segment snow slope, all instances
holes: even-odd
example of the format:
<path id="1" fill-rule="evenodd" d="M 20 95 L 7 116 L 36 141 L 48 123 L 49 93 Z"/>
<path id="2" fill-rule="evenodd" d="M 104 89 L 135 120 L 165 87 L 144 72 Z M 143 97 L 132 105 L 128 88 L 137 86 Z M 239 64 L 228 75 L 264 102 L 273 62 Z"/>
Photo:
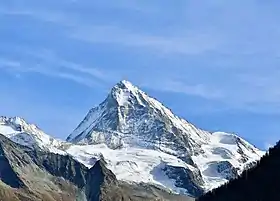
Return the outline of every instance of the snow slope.
<path id="1" fill-rule="evenodd" d="M 211 142 L 207 144 L 205 144 L 201 147 L 204 151 L 204 153 L 193 157 L 193 159 L 202 173 L 203 177 L 205 181 L 205 188 L 210 190 L 211 189 L 216 188 L 226 182 L 230 179 L 236 177 L 236 173 L 240 174 L 248 164 L 260 159 L 260 158 L 265 152 L 261 151 L 239 137 L 233 134 L 226 133 L 220 132 L 212 133 Z M 218 168 L 223 165 L 227 167 L 223 172 L 218 172 Z"/>
<path id="2" fill-rule="evenodd" d="M 197 167 L 190 165 L 177 157 L 158 150 L 147 149 L 136 147 L 128 147 L 117 149 L 111 149 L 106 144 L 86 145 L 74 145 L 65 151 L 74 157 L 75 159 L 84 164 L 89 168 L 93 166 L 96 160 L 103 156 L 107 163 L 107 167 L 115 173 L 118 179 L 123 181 L 140 183 L 142 182 L 156 184 L 163 186 L 174 192 L 179 193 L 188 194 L 188 189 L 176 186 L 176 181 L 169 178 L 161 169 L 161 164 L 164 163 L 177 167 L 183 167 L 192 171 L 200 170 L 204 183 L 202 186 L 206 191 L 210 190 L 219 186 L 240 174 L 246 165 L 259 159 L 264 153 L 256 148 L 250 147 L 254 149 L 254 152 L 250 152 L 245 146 L 251 146 L 250 144 L 244 141 L 246 145 L 240 145 L 234 144 L 234 138 L 242 140 L 242 139 L 234 135 L 223 133 L 213 133 L 213 144 L 204 145 L 202 148 L 205 153 L 192 157 Z M 218 172 L 219 168 L 223 168 L 220 166 L 226 166 L 222 172 Z M 244 154 L 240 154 L 241 151 L 247 152 Z M 243 157 L 247 157 L 249 159 L 244 159 Z"/>
<path id="3" fill-rule="evenodd" d="M 163 153 L 159 151 L 153 150 L 144 149 L 136 148 L 127 148 L 115 150 L 109 148 L 104 144 L 97 145 L 74 145 L 69 148 L 66 152 L 74 157 L 78 161 L 84 164 L 88 167 L 92 167 L 95 163 L 96 159 L 103 157 L 107 163 L 107 167 L 112 170 L 117 177 L 117 179 L 122 180 L 127 182 L 131 182 L 142 183 L 140 182 L 156 184 L 164 187 L 174 192 L 187 194 L 187 190 L 182 188 L 175 187 L 175 182 L 169 179 L 160 168 L 159 168 L 163 161 L 170 165 L 188 168 L 188 164 L 179 159 L 174 156 Z"/>

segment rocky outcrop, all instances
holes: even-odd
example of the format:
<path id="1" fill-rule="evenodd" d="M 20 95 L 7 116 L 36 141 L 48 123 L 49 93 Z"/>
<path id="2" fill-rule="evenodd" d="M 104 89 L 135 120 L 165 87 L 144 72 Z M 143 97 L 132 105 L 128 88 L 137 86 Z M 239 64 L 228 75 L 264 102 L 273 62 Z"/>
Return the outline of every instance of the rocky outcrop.
<path id="1" fill-rule="evenodd" d="M 173 166 L 166 164 L 164 164 L 162 168 L 162 169 L 168 177 L 169 178 L 175 180 L 175 183 L 176 187 L 183 189 L 187 189 L 187 192 L 184 194 L 189 194 L 195 196 L 193 197 L 197 197 L 203 194 L 204 190 L 204 189 L 200 187 L 204 185 L 203 184 L 202 176 L 199 171 L 192 171 L 186 168 Z"/>

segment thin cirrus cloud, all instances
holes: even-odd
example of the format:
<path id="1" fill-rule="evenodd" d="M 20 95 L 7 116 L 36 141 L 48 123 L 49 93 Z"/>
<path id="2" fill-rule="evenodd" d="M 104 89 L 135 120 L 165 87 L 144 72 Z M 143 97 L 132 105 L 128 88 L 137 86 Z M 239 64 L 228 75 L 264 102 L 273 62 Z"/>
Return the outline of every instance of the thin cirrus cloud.
<path id="1" fill-rule="evenodd" d="M 152 89 L 165 92 L 179 93 L 201 97 L 207 99 L 217 100 L 222 98 L 223 94 L 217 89 L 212 88 L 209 86 L 204 85 L 200 84 L 185 84 L 184 82 L 176 80 L 177 79 L 165 79 L 167 80 L 160 79 L 156 80 L 151 84 L 143 84 L 142 86 Z"/>
<path id="2" fill-rule="evenodd" d="M 195 31 L 187 31 L 183 34 L 174 33 L 173 35 L 166 36 L 158 34 L 140 33 L 134 31 L 127 28 L 114 25 L 110 25 L 110 23 L 101 25 L 93 25 L 90 23 L 85 22 L 76 15 L 73 15 L 66 11 L 57 11 L 34 8 L 22 7 L 16 8 L 0 8 L 0 13 L 6 15 L 14 15 L 31 17 L 41 21 L 49 22 L 63 26 L 67 37 L 81 41 L 93 43 L 103 43 L 116 45 L 133 48 L 142 48 L 143 51 L 153 52 L 159 54 L 171 54 L 194 55 L 203 53 L 209 51 L 216 50 L 222 43 L 222 37 L 217 33 L 213 33 L 205 31 L 204 33 L 199 33 Z"/>
<path id="3" fill-rule="evenodd" d="M 14 74 L 18 76 L 22 73 L 34 73 L 52 77 L 55 77 L 68 80 L 90 87 L 95 87 L 100 84 L 97 82 L 106 82 L 110 79 L 109 74 L 102 71 L 96 68 L 88 68 L 78 64 L 64 60 L 58 57 L 53 53 L 44 50 L 42 51 L 37 51 L 37 53 L 33 52 L 26 52 L 29 56 L 30 61 L 19 61 L 0 58 L 0 69 L 5 70 Z M 31 60 L 36 59 L 36 62 Z"/>
<path id="4" fill-rule="evenodd" d="M 128 47 L 141 48 L 157 53 L 171 54 L 194 55 L 217 49 L 220 44 L 220 40 L 215 37 L 205 34 L 201 34 L 189 32 L 183 36 L 174 36 L 168 37 L 151 35 L 134 33 L 130 31 L 113 26 L 83 26 L 78 29 L 70 34 L 70 37 L 76 39 L 87 42 L 96 43 L 106 43 L 119 45 Z"/>
<path id="5" fill-rule="evenodd" d="M 42 66 L 48 66 L 48 68 L 50 68 L 58 70 L 65 70 L 69 72 L 73 71 L 73 74 L 79 73 L 81 74 L 85 74 L 91 77 L 93 77 L 97 79 L 105 81 L 109 79 L 109 75 L 111 75 L 107 72 L 104 72 L 97 68 L 92 67 L 86 67 L 82 65 L 72 62 L 65 60 L 60 57 L 54 52 L 50 50 L 37 50 L 36 52 L 34 51 L 28 51 L 27 54 L 28 55 L 34 58 L 39 59 L 44 65 Z"/>
<path id="6" fill-rule="evenodd" d="M 269 3 L 260 4 L 255 1 L 244 2 L 244 9 L 240 9 L 240 1 L 227 3 L 217 0 L 205 3 L 191 1 L 186 4 L 186 10 L 182 24 L 172 32 L 165 33 L 165 27 L 161 27 L 162 32 L 151 32 L 143 27 L 142 31 L 136 31 L 128 18 L 125 25 L 120 25 L 114 20 L 114 16 L 107 16 L 109 20 L 102 23 L 96 23 L 89 18 L 82 18 L 82 12 L 71 12 L 67 9 L 51 9 L 47 6 L 43 7 L 21 6 L 10 8 L 0 8 L 0 12 L 4 15 L 12 15 L 27 16 L 43 22 L 48 22 L 60 26 L 66 39 L 70 42 L 81 42 L 89 46 L 97 44 L 108 44 L 115 47 L 125 47 L 127 51 L 140 51 L 146 54 L 155 53 L 171 59 L 180 56 L 183 70 L 171 69 L 175 72 L 170 73 L 170 67 L 159 64 L 157 71 L 151 71 L 146 67 L 147 71 L 139 72 L 139 76 L 147 78 L 142 80 L 135 76 L 128 76 L 149 88 L 170 92 L 179 93 L 225 102 L 231 107 L 246 108 L 253 107 L 255 111 L 267 107 L 266 104 L 278 105 L 280 98 L 277 89 L 280 85 L 277 63 L 275 57 L 279 51 L 278 37 L 280 32 L 275 25 L 275 16 L 268 12 Z M 121 78 L 120 74 L 127 74 L 126 69 L 99 69 L 71 61 L 67 61 L 56 56 L 47 56 L 46 53 L 33 56 L 42 60 L 41 66 L 27 67 L 25 71 L 39 73 L 51 76 L 56 76 L 89 86 L 93 85 L 94 80 L 99 80 L 110 83 Z M 164 17 L 166 9 L 162 8 L 155 11 L 152 7 L 135 3 L 126 4 L 127 1 L 122 1 L 122 10 L 139 10 L 144 13 L 145 7 L 152 14 Z M 98 3 L 104 9 L 110 7 L 109 3 Z M 11 61 L 10 68 L 20 70 L 16 64 Z M 20 61 L 22 66 L 27 66 L 24 61 Z M 191 56 L 195 63 L 188 60 Z M 116 3 L 110 6 L 117 7 Z M 260 60 L 265 57 L 267 61 Z M 66 8 L 69 4 L 65 2 Z M 112 72 L 110 76 L 108 71 Z"/>

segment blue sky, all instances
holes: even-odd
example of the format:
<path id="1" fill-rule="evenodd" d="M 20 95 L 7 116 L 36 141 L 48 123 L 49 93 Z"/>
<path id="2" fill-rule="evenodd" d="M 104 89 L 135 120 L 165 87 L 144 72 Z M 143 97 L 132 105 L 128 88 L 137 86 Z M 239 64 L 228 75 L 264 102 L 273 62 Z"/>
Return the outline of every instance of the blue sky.
<path id="1" fill-rule="evenodd" d="M 268 1 L 252 0 L 241 1 L 207 0 L 203 1 L 191 0 L 94 0 L 50 0 L 46 1 L 30 0 L 1 0 L 0 5 L 0 106 L 0 115 L 21 116 L 36 124 L 49 134 L 64 139 L 82 119 L 89 109 L 103 101 L 111 87 L 120 80 L 127 79 L 161 101 L 177 114 L 204 129 L 214 131 L 218 130 L 237 133 L 259 147 L 264 148 L 280 139 L 280 39 L 280 15 L 279 11 L 280 2 L 275 0 Z"/>

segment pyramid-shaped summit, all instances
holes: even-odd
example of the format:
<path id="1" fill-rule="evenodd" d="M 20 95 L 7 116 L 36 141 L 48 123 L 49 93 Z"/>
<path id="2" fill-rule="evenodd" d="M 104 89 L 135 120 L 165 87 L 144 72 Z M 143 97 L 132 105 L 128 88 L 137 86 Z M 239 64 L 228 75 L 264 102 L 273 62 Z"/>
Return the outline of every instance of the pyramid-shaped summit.
<path id="1" fill-rule="evenodd" d="M 129 82 L 127 81 L 122 81 L 114 86 L 104 102 L 101 103 L 98 107 L 91 109 L 85 118 L 66 140 L 74 143 L 81 142 L 91 144 L 97 144 L 104 143 L 113 148 L 119 148 L 125 146 L 134 146 L 162 150 L 162 151 L 171 150 L 177 155 L 189 161 L 188 155 L 192 155 L 196 151 L 194 147 L 198 148 L 203 144 L 207 143 L 210 139 L 210 133 L 196 128 L 182 119 L 178 117 L 156 100 L 152 98 Z"/>
<path id="2" fill-rule="evenodd" d="M 110 93 L 108 98 L 110 99 L 110 98 L 114 99 L 119 106 L 123 106 L 129 104 L 143 104 L 141 98 L 142 94 L 144 94 L 144 93 L 130 82 L 125 80 L 123 80 L 115 85 L 111 90 L 111 93 Z"/>
<path id="3" fill-rule="evenodd" d="M 67 141 L 75 143 L 98 144 L 104 143 L 111 148 L 115 149 L 129 146 L 145 148 L 162 151 L 177 156 L 191 165 L 195 165 L 191 156 L 195 156 L 204 153 L 203 146 L 207 146 L 220 137 L 222 138 L 232 134 L 224 135 L 220 134 L 213 137 L 212 133 L 197 128 L 193 125 L 175 115 L 171 111 L 158 101 L 148 95 L 128 81 L 124 80 L 114 86 L 105 100 L 98 106 L 90 110 L 84 119 L 67 139 Z M 248 145 L 250 151 L 255 150 L 255 148 Z M 236 140 L 236 145 L 240 140 Z"/>

